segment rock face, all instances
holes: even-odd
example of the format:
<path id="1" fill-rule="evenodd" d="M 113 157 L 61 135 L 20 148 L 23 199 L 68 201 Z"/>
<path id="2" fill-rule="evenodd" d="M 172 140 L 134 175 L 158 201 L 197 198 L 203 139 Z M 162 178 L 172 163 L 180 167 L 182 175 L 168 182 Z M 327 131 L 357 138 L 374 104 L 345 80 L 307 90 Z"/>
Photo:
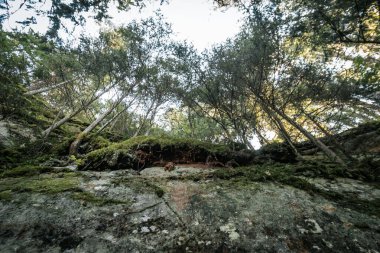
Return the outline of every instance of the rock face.
<path id="1" fill-rule="evenodd" d="M 139 176 L 127 171 L 94 172 L 87 171 L 68 176 L 61 173 L 53 173 L 40 176 L 26 186 L 22 183 L 27 179 L 0 179 L 0 252 L 380 252 L 380 214 L 372 215 L 365 212 L 352 209 L 341 203 L 304 190 L 274 182 L 256 182 L 234 179 L 224 180 L 209 176 L 217 169 L 180 167 L 173 171 L 165 171 L 162 167 L 144 169 Z M 306 178 L 311 185 L 332 193 L 351 195 L 362 200 L 380 203 L 380 192 L 378 186 L 351 179 L 338 178 L 331 180 L 320 178 Z M 72 182 L 79 182 L 76 186 L 66 183 L 69 187 L 50 193 L 46 192 L 48 184 L 41 186 L 35 185 L 48 179 L 59 180 L 66 177 Z M 16 186 L 11 190 L 5 188 Z"/>
<path id="2" fill-rule="evenodd" d="M 28 128 L 25 124 L 21 124 L 16 122 L 1 120 L 0 123 L 0 148 L 2 147 L 7 148 L 18 147 L 19 145 L 23 143 L 32 142 L 36 140 L 36 137 L 33 129 Z"/>

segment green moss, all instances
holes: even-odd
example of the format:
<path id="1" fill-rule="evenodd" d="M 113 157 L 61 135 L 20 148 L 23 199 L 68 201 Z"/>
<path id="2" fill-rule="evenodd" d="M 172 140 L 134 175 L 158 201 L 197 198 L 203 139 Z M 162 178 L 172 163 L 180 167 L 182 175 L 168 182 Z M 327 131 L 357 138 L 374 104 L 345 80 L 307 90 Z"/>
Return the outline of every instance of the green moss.
<path id="1" fill-rule="evenodd" d="M 8 190 L 4 191 L 1 191 L 0 194 L 0 201 L 8 201 L 12 200 L 12 191 Z"/>
<path id="2" fill-rule="evenodd" d="M 69 153 L 69 149 L 71 144 L 75 139 L 75 136 L 70 136 L 72 137 L 67 137 L 63 138 L 55 145 L 54 146 L 52 151 L 54 154 L 61 155 L 66 155 Z"/>
<path id="3" fill-rule="evenodd" d="M 131 202 L 129 201 L 122 201 L 114 199 L 105 198 L 103 197 L 99 197 L 89 192 L 75 192 L 71 195 L 73 199 L 78 200 L 84 201 L 92 204 L 100 206 L 118 204 L 128 204 Z"/>
<path id="4" fill-rule="evenodd" d="M 5 169 L 13 166 L 19 162 L 20 158 L 22 155 L 18 149 L 14 148 L 15 149 L 7 148 L 1 148 L 1 145 L 0 148 L 0 169 Z"/>
<path id="5" fill-rule="evenodd" d="M 80 179 L 77 173 L 71 173 L 44 174 L 39 176 L 30 177 L 6 178 L 0 180 L 0 191 L 25 192 L 36 192 L 52 194 L 57 193 L 68 191 L 77 191 L 80 189 L 78 188 L 80 181 Z"/>
<path id="6" fill-rule="evenodd" d="M 82 164 L 84 163 L 83 159 L 77 158 L 73 155 L 72 154 L 69 158 L 70 161 L 74 163 L 78 166 L 84 165 Z"/>
<path id="7" fill-rule="evenodd" d="M 29 165 L 25 165 L 23 166 L 19 166 L 15 168 L 5 170 L 1 175 L 0 177 L 2 178 L 11 177 L 19 177 L 32 176 L 41 174 L 49 172 L 51 172 L 53 169 L 49 167 L 45 167 Z"/>
<path id="8" fill-rule="evenodd" d="M 218 145 L 191 139 L 179 138 L 175 138 L 164 136 L 137 136 L 122 142 L 109 145 L 107 147 L 98 149 L 91 152 L 86 155 L 84 161 L 84 165 L 79 168 L 82 169 L 92 169 L 97 170 L 126 168 L 140 169 L 139 161 L 135 154 L 135 150 L 142 150 L 150 155 L 148 162 L 158 161 L 168 159 L 168 160 L 177 159 L 186 159 L 189 161 L 202 160 L 203 163 L 209 154 L 225 154 L 230 151 L 228 147 L 224 145 Z M 144 160 L 144 164 L 147 165 L 146 160 Z M 122 161 L 120 165 L 118 161 Z"/>
<path id="9" fill-rule="evenodd" d="M 107 147 L 112 144 L 111 143 L 108 139 L 107 139 L 102 136 L 94 135 L 90 135 L 83 141 L 88 141 L 91 149 L 94 150 Z"/>
<path id="10" fill-rule="evenodd" d="M 263 165 L 246 167 L 232 168 L 227 169 L 223 168 L 224 169 L 219 169 L 214 173 L 214 177 L 222 179 L 230 179 L 234 178 L 239 177 L 245 178 L 251 181 L 277 181 L 283 178 L 287 177 L 293 173 L 293 168 L 291 165 L 281 164 L 272 164 L 270 165 Z"/>
<path id="11" fill-rule="evenodd" d="M 156 195 L 160 198 L 164 196 L 163 195 L 165 194 L 165 191 L 160 187 L 156 185 L 153 185 L 154 190 Z"/>
<path id="12" fill-rule="evenodd" d="M 198 149 L 203 149 L 212 153 L 224 152 L 229 151 L 229 148 L 224 145 L 213 144 L 192 139 L 182 138 L 175 138 L 164 136 L 138 136 L 129 139 L 123 142 L 111 144 L 105 148 L 100 149 L 92 152 L 88 154 L 87 158 L 93 158 L 101 156 L 116 151 L 120 151 L 127 152 L 136 148 L 140 146 L 146 145 L 151 146 L 157 145 L 161 147 L 161 149 L 166 147 L 173 148 L 186 146 L 191 147 L 195 150 Z"/>

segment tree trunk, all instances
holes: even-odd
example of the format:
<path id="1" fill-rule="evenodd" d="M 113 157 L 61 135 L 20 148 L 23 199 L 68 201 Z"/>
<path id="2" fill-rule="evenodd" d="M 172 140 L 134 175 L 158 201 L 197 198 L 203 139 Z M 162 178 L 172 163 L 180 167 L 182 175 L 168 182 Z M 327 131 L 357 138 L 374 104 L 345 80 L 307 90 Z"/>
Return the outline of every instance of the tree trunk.
<path id="1" fill-rule="evenodd" d="M 124 109 L 120 111 L 108 121 L 96 132 L 96 135 L 100 134 L 107 126 L 118 118 L 121 114 L 127 110 L 127 108 L 124 108 Z"/>
<path id="2" fill-rule="evenodd" d="M 82 111 L 88 107 L 101 96 L 109 90 L 110 89 L 107 89 L 96 96 L 92 98 L 81 107 L 77 108 L 75 111 L 70 114 L 66 115 L 65 117 L 51 125 L 51 126 L 42 132 L 43 139 L 49 136 L 52 131 L 64 124 L 69 120 L 76 116 L 77 115 Z"/>
<path id="3" fill-rule="evenodd" d="M 158 107 L 159 109 L 159 104 L 157 104 L 154 109 L 150 117 L 148 122 L 149 122 L 148 128 L 145 133 L 144 135 L 147 136 L 149 135 L 152 128 L 154 119 L 157 113 Z"/>
<path id="4" fill-rule="evenodd" d="M 187 119 L 189 124 L 190 132 L 190 137 L 193 138 L 194 138 L 194 128 L 191 116 L 191 112 L 190 107 L 186 108 L 188 109 L 187 112 Z"/>
<path id="5" fill-rule="evenodd" d="M 38 89 L 30 90 L 24 93 L 24 95 L 28 95 L 30 96 L 42 93 L 59 87 L 72 81 L 74 80 L 68 80 L 63 82 L 62 82 L 51 86 Z"/>
<path id="6" fill-rule="evenodd" d="M 65 117 L 58 121 L 54 123 L 48 128 L 42 132 L 42 137 L 45 138 L 49 136 L 51 132 L 62 125 L 75 116 L 81 111 L 82 111 L 82 109 L 78 109 L 72 113 L 65 116 Z"/>
<path id="7" fill-rule="evenodd" d="M 279 115 L 286 120 L 286 121 L 297 129 L 306 137 L 312 142 L 326 154 L 332 161 L 337 162 L 345 167 L 347 166 L 345 162 L 333 151 L 322 142 L 316 138 L 304 128 L 284 113 L 275 107 L 273 105 L 271 108 Z"/>
<path id="8" fill-rule="evenodd" d="M 70 146 L 69 154 L 72 155 L 77 155 L 78 151 L 78 148 L 82 141 L 84 137 L 90 133 L 98 124 L 114 110 L 117 106 L 117 105 L 121 103 L 122 101 L 126 96 L 123 96 L 115 102 L 107 111 L 102 114 L 89 125 L 86 129 L 81 132 Z"/>
<path id="9" fill-rule="evenodd" d="M 257 136 L 259 140 L 260 145 L 262 146 L 270 142 L 262 135 L 262 134 L 257 127 L 253 126 L 254 131 Z"/>
<path id="10" fill-rule="evenodd" d="M 346 159 L 350 161 L 354 161 L 355 160 L 345 149 L 330 132 L 327 130 L 312 117 L 308 113 L 304 112 L 304 113 L 310 121 L 311 120 L 317 127 L 317 128 L 321 130 L 325 135 L 327 137 L 331 140 L 335 148 L 339 150 L 345 157 Z"/>
<path id="11" fill-rule="evenodd" d="M 146 124 L 146 122 L 150 113 L 153 111 L 152 115 L 154 118 L 155 114 L 155 111 L 157 107 L 157 105 L 153 110 L 154 103 L 152 103 L 150 107 L 149 107 L 142 120 L 141 119 L 141 123 L 136 131 L 133 136 L 134 137 L 138 136 L 139 134 L 140 136 L 141 131 Z"/>
<path id="12" fill-rule="evenodd" d="M 304 160 L 302 156 L 297 149 L 291 139 L 291 138 L 287 132 L 287 131 L 281 121 L 277 116 L 270 108 L 265 105 L 267 104 L 264 104 L 262 105 L 263 109 L 273 121 L 279 130 L 281 135 L 282 135 L 285 140 L 289 145 L 293 152 L 296 156 L 298 160 Z"/>
<path id="13" fill-rule="evenodd" d="M 250 142 L 244 134 L 242 137 L 244 143 L 248 148 L 248 149 L 252 150 L 256 150 L 255 149 L 251 143 Z"/>

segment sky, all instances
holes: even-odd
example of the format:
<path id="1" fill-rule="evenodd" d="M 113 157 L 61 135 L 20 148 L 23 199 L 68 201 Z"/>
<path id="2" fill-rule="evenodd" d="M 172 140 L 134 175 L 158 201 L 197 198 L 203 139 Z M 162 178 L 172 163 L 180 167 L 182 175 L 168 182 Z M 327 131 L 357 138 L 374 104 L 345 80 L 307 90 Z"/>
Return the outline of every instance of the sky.
<path id="1" fill-rule="evenodd" d="M 235 8 L 224 9 L 216 8 L 212 0 L 169 0 L 168 4 L 159 5 L 159 1 L 153 1 L 140 11 L 138 8 L 133 8 L 126 12 L 119 12 L 115 6 L 111 6 L 110 13 L 113 18 L 110 22 L 116 26 L 128 23 L 134 19 L 146 18 L 154 15 L 155 11 L 160 9 L 167 22 L 172 24 L 172 28 L 176 39 L 181 40 L 189 40 L 200 52 L 214 44 L 220 43 L 233 36 L 238 33 L 240 26 L 240 21 L 244 15 Z M 90 35 L 96 35 L 100 28 L 108 24 L 99 24 L 92 20 L 88 20 L 87 25 L 82 29 L 77 27 L 72 36 L 77 37 L 83 32 Z M 15 28 L 17 25 L 15 21 L 24 19 L 28 15 L 24 10 L 19 10 L 12 15 L 10 20 L 5 23 L 5 29 Z M 46 32 L 48 24 L 47 18 L 40 17 L 37 21 L 37 25 L 33 26 L 34 29 L 42 33 Z M 14 6 L 19 6 L 24 0 L 14 0 Z M 49 7 L 41 5 L 41 9 Z M 64 34 L 59 34 L 63 37 L 68 36 Z M 68 27 L 71 24 L 67 23 Z"/>
<path id="2" fill-rule="evenodd" d="M 233 36 L 238 33 L 240 26 L 239 20 L 242 18 L 242 14 L 235 8 L 231 8 L 224 10 L 217 8 L 213 4 L 212 0 L 170 0 L 169 4 L 165 4 L 161 6 L 157 3 L 148 6 L 140 13 L 135 9 L 128 13 L 130 15 L 130 19 L 141 16 L 144 17 L 152 16 L 157 9 L 160 8 L 163 15 L 169 23 L 171 23 L 177 39 L 182 40 L 187 40 L 193 43 L 196 48 L 200 50 L 210 47 L 213 44 L 222 42 L 228 38 Z M 122 24 L 126 18 L 121 15 L 115 15 L 114 24 Z"/>

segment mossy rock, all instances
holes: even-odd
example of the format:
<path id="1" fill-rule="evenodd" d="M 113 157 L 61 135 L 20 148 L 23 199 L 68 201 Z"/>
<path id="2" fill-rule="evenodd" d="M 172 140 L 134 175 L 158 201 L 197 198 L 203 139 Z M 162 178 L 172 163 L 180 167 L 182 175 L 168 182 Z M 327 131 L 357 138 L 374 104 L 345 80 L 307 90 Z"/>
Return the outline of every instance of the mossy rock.
<path id="1" fill-rule="evenodd" d="M 253 158 L 253 152 L 244 153 L 243 151 L 235 152 L 225 145 L 213 144 L 192 139 L 180 138 L 175 138 L 164 136 L 138 136 L 119 143 L 115 143 L 103 148 L 91 152 L 85 156 L 84 163 L 78 168 L 84 170 L 104 170 L 129 169 L 140 170 L 148 166 L 169 161 L 182 164 L 191 163 L 205 163 L 209 155 L 215 160 L 221 163 L 226 163 L 231 160 L 235 160 L 238 164 L 243 165 L 249 164 Z"/>
<path id="2" fill-rule="evenodd" d="M 255 161 L 257 163 L 264 163 L 269 161 L 287 163 L 293 163 L 297 162 L 296 156 L 290 147 L 285 143 L 273 143 L 266 145 L 256 152 L 256 156 Z"/>
<path id="3" fill-rule="evenodd" d="M 3 148 L 2 150 L 0 147 L 0 170 L 2 169 L 6 169 L 13 166 L 18 163 L 22 155 L 20 151 L 17 149 Z"/>
<path id="4" fill-rule="evenodd" d="M 10 190 L 4 190 L 6 191 L 1 191 L 0 194 L 0 201 L 11 201 L 13 197 L 12 191 Z"/>
<path id="5" fill-rule="evenodd" d="M 0 177 L 2 178 L 13 177 L 18 177 L 33 176 L 49 172 L 53 171 L 53 169 L 49 167 L 45 167 L 29 165 L 22 165 L 24 166 L 20 166 L 10 169 L 4 170 Z"/>
<path id="6" fill-rule="evenodd" d="M 80 183 L 80 175 L 76 173 L 70 172 L 72 173 L 58 173 L 42 174 L 38 176 L 28 177 L 18 177 L 6 178 L 0 179 L 0 192 L 6 191 L 17 192 L 28 192 L 41 193 L 54 194 L 69 191 L 80 191 L 79 185 Z"/>

